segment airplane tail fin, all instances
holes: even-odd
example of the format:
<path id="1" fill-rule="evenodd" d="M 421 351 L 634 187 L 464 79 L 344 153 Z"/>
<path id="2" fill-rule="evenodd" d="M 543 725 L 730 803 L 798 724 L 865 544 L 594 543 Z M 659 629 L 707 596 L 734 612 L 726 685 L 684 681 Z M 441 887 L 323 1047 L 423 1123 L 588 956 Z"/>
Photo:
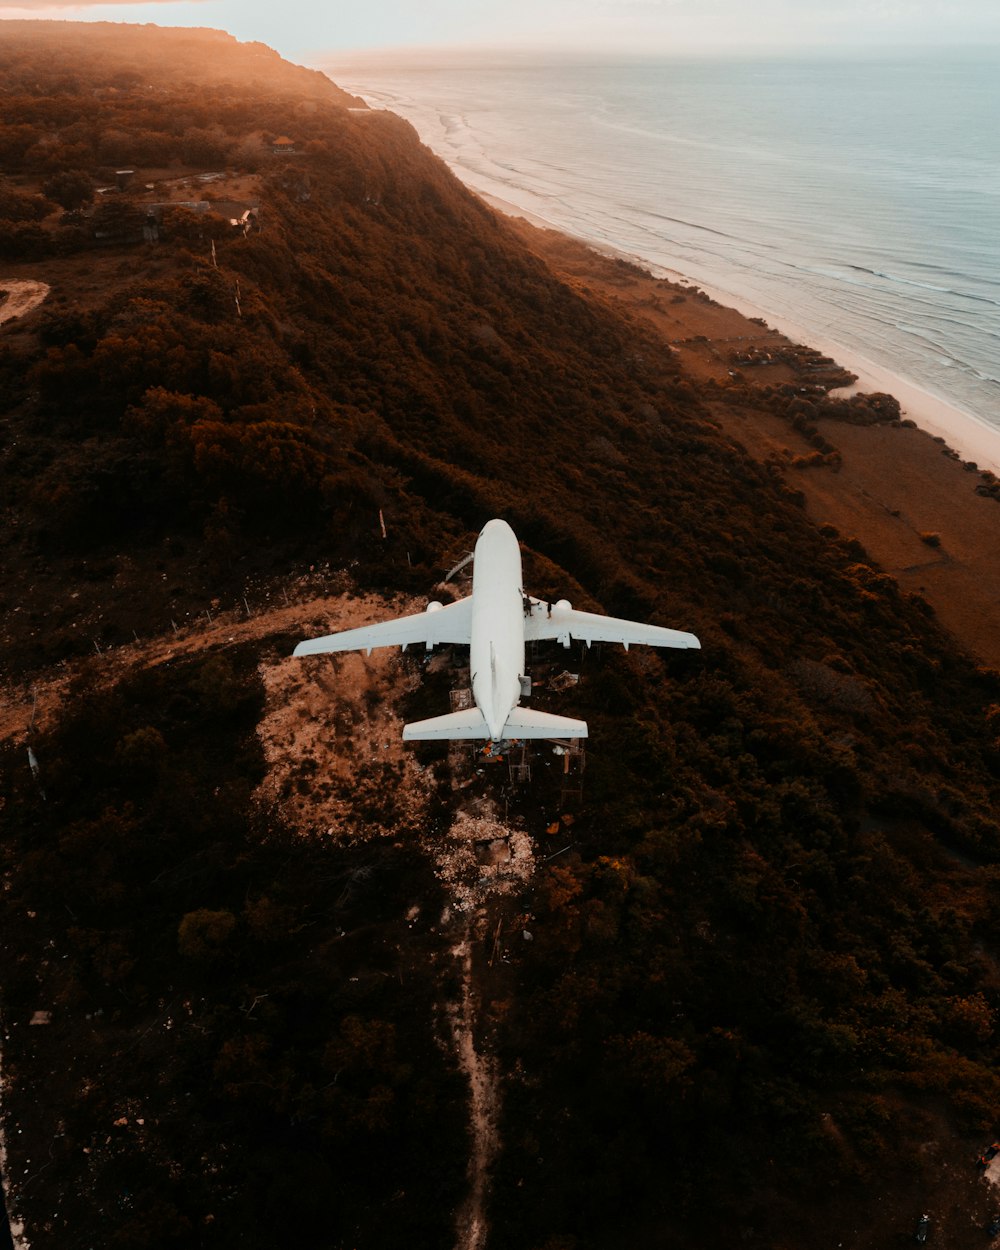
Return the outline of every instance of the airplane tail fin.
<path id="1" fill-rule="evenodd" d="M 586 722 L 543 712 L 525 707 L 515 706 L 506 720 L 503 732 L 505 739 L 537 739 L 584 738 L 588 736 L 588 728 Z"/>
<path id="2" fill-rule="evenodd" d="M 403 741 L 430 740 L 446 740 L 489 739 L 490 733 L 482 713 L 477 706 L 468 709 L 404 725 Z"/>

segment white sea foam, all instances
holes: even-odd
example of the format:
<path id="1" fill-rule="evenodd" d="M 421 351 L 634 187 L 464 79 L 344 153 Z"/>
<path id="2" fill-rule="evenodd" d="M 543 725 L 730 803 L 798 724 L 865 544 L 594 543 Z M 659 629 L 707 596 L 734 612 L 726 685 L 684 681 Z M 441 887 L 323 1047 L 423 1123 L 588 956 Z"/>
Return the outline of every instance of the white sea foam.
<path id="1" fill-rule="evenodd" d="M 552 226 L 685 276 L 813 341 L 905 378 L 912 398 L 923 393 L 976 419 L 975 450 L 981 462 L 1000 465 L 1000 135 L 992 120 L 1000 110 L 1000 78 L 987 58 L 955 61 L 776 61 L 579 63 L 426 61 L 405 66 L 356 62 L 324 65 L 333 78 L 377 106 L 399 111 L 470 186 Z M 970 447 L 953 429 L 948 433 L 961 451 Z"/>

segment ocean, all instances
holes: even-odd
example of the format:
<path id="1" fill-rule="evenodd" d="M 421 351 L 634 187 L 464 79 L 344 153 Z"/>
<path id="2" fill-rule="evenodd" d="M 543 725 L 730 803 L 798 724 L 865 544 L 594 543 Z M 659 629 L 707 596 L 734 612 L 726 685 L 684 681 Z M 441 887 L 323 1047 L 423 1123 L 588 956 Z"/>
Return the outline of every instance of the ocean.
<path id="1" fill-rule="evenodd" d="M 961 54 L 744 59 L 544 59 L 540 56 L 424 55 L 404 61 L 370 55 L 325 60 L 321 67 L 340 85 L 410 120 L 422 138 L 467 184 L 579 237 L 619 250 L 658 271 L 681 275 L 739 303 L 883 367 L 1000 430 L 1000 75 L 994 56 L 972 51 Z"/>

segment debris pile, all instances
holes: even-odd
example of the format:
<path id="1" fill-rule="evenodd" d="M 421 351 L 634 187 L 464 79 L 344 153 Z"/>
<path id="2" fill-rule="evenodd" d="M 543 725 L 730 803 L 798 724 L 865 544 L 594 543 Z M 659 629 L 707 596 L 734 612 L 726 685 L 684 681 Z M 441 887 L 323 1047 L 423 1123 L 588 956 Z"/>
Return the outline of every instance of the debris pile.
<path id="1" fill-rule="evenodd" d="M 435 874 L 448 885 L 455 910 L 466 911 L 478 907 L 490 896 L 513 893 L 522 888 L 533 874 L 535 863 L 531 838 L 523 830 L 506 825 L 497 819 L 493 804 L 485 799 L 478 806 L 478 811 L 463 809 L 456 811 L 451 825 L 435 852 Z"/>

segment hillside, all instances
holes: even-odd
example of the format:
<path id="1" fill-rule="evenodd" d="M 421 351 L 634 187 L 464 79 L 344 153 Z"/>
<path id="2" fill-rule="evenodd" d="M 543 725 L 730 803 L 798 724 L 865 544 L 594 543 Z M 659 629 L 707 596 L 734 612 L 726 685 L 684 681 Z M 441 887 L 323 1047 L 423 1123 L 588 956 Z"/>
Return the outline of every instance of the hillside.
<path id="1" fill-rule="evenodd" d="M 271 1246 L 294 1230 L 296 1245 L 382 1249 L 454 1245 L 569 1250 L 641 1245 L 888 1246 L 932 1205 L 937 1245 L 980 1245 L 991 1199 L 972 1162 L 998 1129 L 1000 677 L 940 625 L 929 601 L 884 573 L 857 538 L 816 522 L 797 465 L 735 441 L 738 424 L 782 423 L 832 472 L 836 427 L 887 428 L 900 414 L 889 396 L 832 400 L 839 369 L 785 343 L 780 371 L 720 385 L 669 345 L 655 323 L 596 296 L 459 184 L 398 117 L 367 111 L 319 76 L 219 33 L 5 22 L 0 51 L 0 282 L 46 282 L 46 300 L 0 328 L 2 760 L 4 1116 L 17 1207 L 33 1246 Z M 570 799 L 541 752 L 526 787 L 439 748 L 401 749 L 399 722 L 444 711 L 462 656 L 306 667 L 286 658 L 299 636 L 426 597 L 492 515 L 506 516 L 520 536 L 533 592 L 697 632 L 701 654 L 538 651 L 539 707 L 586 717 L 592 727 L 582 799 Z"/>

